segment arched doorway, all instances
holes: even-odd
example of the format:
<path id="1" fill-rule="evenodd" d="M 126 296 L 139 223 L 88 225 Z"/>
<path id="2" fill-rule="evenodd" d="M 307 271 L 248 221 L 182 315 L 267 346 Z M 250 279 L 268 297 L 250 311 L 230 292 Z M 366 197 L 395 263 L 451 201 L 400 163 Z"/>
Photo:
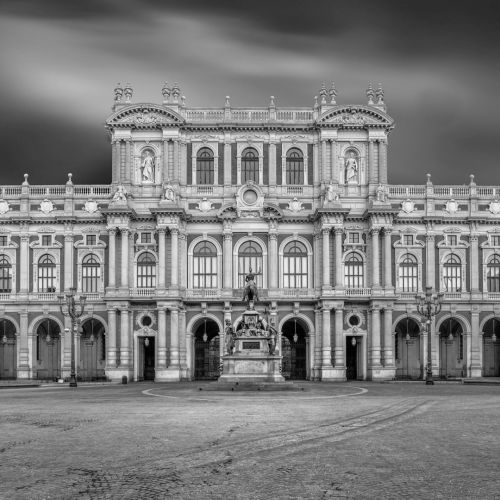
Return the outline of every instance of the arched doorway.
<path id="1" fill-rule="evenodd" d="M 306 331 L 304 327 L 301 323 L 300 319 L 294 318 L 285 322 L 282 328 L 281 345 L 281 353 L 283 357 L 282 362 L 282 374 L 285 379 L 296 380 L 305 380 L 307 376 L 306 335 Z"/>
<path id="2" fill-rule="evenodd" d="M 104 326 L 99 320 L 92 318 L 83 322 L 81 326 L 80 345 L 79 356 L 80 354 L 79 366 L 77 372 L 78 379 L 88 381 L 105 379 L 105 345 Z"/>
<path id="3" fill-rule="evenodd" d="M 10 321 L 6 319 L 2 319 L 0 323 L 0 379 L 15 379 L 17 374 L 16 338 L 16 329 L 14 324 Z"/>
<path id="4" fill-rule="evenodd" d="M 483 376 L 488 377 L 500 377 L 500 319 L 496 318 L 492 318 L 486 322 L 483 328 Z"/>
<path id="5" fill-rule="evenodd" d="M 396 374 L 396 378 L 401 379 L 418 379 L 423 377 L 420 349 L 420 328 L 418 322 L 411 318 L 407 317 L 397 322 L 395 340 Z"/>
<path id="6" fill-rule="evenodd" d="M 36 376 L 38 379 L 51 380 L 58 380 L 61 376 L 61 352 L 60 327 L 55 321 L 47 318 L 40 323 L 36 331 L 36 353 L 37 359 Z"/>
<path id="7" fill-rule="evenodd" d="M 194 367 L 194 376 L 195 380 L 214 380 L 218 378 L 220 374 L 220 344 L 219 327 L 215 321 L 209 318 L 205 318 L 199 322 L 194 335 L 195 360 Z"/>
<path id="8" fill-rule="evenodd" d="M 440 337 L 440 378 L 459 378 L 463 376 L 463 353 L 464 349 L 463 342 L 463 328 L 460 322 L 451 317 L 443 321 L 439 329 Z"/>

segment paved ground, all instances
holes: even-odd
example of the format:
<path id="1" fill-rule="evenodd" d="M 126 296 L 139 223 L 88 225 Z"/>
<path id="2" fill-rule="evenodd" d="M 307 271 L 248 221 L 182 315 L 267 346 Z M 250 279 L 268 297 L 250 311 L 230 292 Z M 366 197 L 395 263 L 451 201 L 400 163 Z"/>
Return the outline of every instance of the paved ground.
<path id="1" fill-rule="evenodd" d="M 143 384 L 86 386 L 3 389 L 0 394 L 0 499 L 83 498 L 140 499 L 326 499 L 335 498 L 388 499 L 413 498 L 479 499 L 500 498 L 500 386 L 467 386 L 459 384 L 439 384 L 430 387 L 420 383 L 379 384 L 365 383 L 347 384 L 303 383 L 303 391 L 271 392 L 216 392 L 196 384 Z"/>

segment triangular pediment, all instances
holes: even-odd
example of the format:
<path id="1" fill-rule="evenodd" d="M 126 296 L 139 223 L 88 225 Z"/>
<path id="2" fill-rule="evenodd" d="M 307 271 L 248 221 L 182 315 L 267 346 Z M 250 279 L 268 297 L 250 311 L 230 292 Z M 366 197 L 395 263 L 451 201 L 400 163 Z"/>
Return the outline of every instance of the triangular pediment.
<path id="1" fill-rule="evenodd" d="M 107 127 L 112 128 L 136 128 L 145 129 L 169 127 L 173 126 L 182 125 L 185 121 L 181 115 L 174 111 L 168 108 L 154 104 L 140 104 L 138 105 L 133 105 L 122 108 L 109 117 L 106 123 Z"/>
<path id="2" fill-rule="evenodd" d="M 354 128 L 375 127 L 392 128 L 394 124 L 394 120 L 388 115 L 382 111 L 369 106 L 355 105 L 337 106 L 325 112 L 318 118 L 317 123 L 319 125 L 331 126 L 341 128 Z"/>

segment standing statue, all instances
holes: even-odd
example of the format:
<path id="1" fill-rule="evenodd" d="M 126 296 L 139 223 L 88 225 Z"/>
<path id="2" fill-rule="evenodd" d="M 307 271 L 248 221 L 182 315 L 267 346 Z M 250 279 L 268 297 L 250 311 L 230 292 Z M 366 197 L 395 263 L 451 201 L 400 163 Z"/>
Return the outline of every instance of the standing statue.
<path id="1" fill-rule="evenodd" d="M 174 189 L 169 180 L 167 180 L 163 185 L 163 199 L 167 201 L 175 202 L 176 200 L 176 194 Z"/>
<path id="2" fill-rule="evenodd" d="M 118 185 L 117 190 L 114 194 L 111 202 L 115 202 L 126 201 L 127 197 L 127 192 L 123 185 Z"/>
<path id="3" fill-rule="evenodd" d="M 142 170 L 142 180 L 149 182 L 154 182 L 154 176 L 155 160 L 154 156 L 151 151 L 147 150 L 141 166 Z"/>
<path id="4" fill-rule="evenodd" d="M 258 295 L 257 287 L 255 281 L 255 275 L 250 267 L 249 273 L 246 276 L 245 280 L 246 284 L 245 290 L 243 298 L 243 301 L 250 302 L 254 301 L 259 300 Z"/>
<path id="5" fill-rule="evenodd" d="M 226 319 L 225 322 L 226 325 L 225 330 L 225 340 L 226 350 L 227 354 L 232 355 L 235 347 L 234 330 L 231 324 L 231 320 Z"/>
<path id="6" fill-rule="evenodd" d="M 269 353 L 270 355 L 274 355 L 277 343 L 277 331 L 274 327 L 269 324 L 268 325 L 268 339 Z"/>
<path id="7" fill-rule="evenodd" d="M 346 183 L 354 182 L 358 182 L 358 170 L 359 172 L 358 164 L 354 152 L 350 151 L 349 155 L 345 160 L 345 175 Z"/>
<path id="8" fill-rule="evenodd" d="M 385 189 L 383 185 L 381 184 L 378 185 L 376 192 L 377 201 L 382 202 L 386 202 L 387 200 L 387 194 Z"/>

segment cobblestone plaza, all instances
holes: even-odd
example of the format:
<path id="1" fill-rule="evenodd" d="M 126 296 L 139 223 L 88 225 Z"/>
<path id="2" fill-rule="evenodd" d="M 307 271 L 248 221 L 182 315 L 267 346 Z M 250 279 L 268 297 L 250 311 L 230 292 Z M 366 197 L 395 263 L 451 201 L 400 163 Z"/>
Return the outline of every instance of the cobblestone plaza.
<path id="1" fill-rule="evenodd" d="M 484 499 L 498 498 L 500 483 L 498 476 L 500 438 L 496 429 L 500 414 L 500 386 L 476 386 L 448 383 L 427 386 L 423 383 L 350 383 L 344 384 L 302 382 L 296 385 L 305 390 L 276 392 L 213 392 L 207 383 L 141 384 L 94 386 L 81 385 L 76 389 L 56 385 L 30 389 L 1 389 L 0 394 L 0 498 L 5 499 L 140 499 L 180 498 L 185 499 L 321 499 L 336 498 L 391 499 L 409 498 Z"/>

